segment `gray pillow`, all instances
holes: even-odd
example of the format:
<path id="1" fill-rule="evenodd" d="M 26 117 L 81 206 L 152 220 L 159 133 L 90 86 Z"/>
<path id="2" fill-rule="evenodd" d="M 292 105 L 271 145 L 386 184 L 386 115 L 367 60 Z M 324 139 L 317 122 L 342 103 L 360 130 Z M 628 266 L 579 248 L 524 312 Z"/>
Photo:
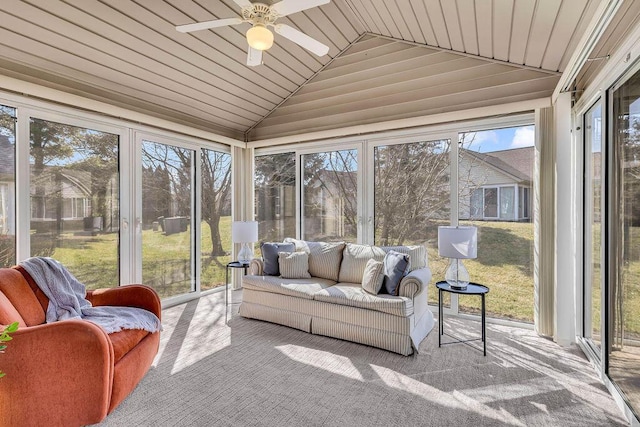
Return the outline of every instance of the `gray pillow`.
<path id="1" fill-rule="evenodd" d="M 367 292 L 376 295 L 379 293 L 384 281 L 384 263 L 373 259 L 369 259 L 366 265 L 363 276 L 362 281 L 362 288 Z"/>
<path id="2" fill-rule="evenodd" d="M 263 271 L 264 275 L 275 276 L 280 276 L 278 252 L 295 252 L 295 245 L 292 243 L 282 243 L 276 242 L 274 243 L 266 242 L 261 244 L 261 249 L 263 261 L 264 262 Z"/>
<path id="3" fill-rule="evenodd" d="M 384 267 L 384 281 L 380 293 L 386 293 L 392 295 L 398 295 L 399 285 L 403 277 L 408 273 L 409 265 L 409 256 L 392 250 L 390 250 L 385 256 L 383 261 Z"/>

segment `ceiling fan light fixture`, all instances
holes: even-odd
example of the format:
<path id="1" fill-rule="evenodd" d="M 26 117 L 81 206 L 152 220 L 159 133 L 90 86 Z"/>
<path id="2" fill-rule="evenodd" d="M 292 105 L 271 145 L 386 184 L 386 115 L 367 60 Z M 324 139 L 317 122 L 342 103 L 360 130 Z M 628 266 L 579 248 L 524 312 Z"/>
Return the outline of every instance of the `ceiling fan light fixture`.
<path id="1" fill-rule="evenodd" d="M 249 46 L 257 50 L 261 50 L 262 51 L 267 50 L 272 47 L 274 40 L 274 36 L 272 32 L 262 24 L 257 23 L 246 32 L 246 36 Z"/>

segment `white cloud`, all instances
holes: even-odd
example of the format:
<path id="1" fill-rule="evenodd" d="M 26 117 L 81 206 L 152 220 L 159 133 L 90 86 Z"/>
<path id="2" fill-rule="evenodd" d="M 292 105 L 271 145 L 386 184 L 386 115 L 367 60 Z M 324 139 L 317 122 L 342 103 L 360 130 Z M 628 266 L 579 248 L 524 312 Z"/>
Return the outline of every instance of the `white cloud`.
<path id="1" fill-rule="evenodd" d="M 481 147 L 488 148 L 494 145 L 499 143 L 499 138 L 498 133 L 490 129 L 489 131 L 471 132 L 466 133 L 464 139 L 465 144 L 465 148 L 472 149 L 478 149 Z"/>
<path id="2" fill-rule="evenodd" d="M 533 127 L 521 127 L 516 129 L 511 143 L 510 148 L 514 148 L 529 147 L 535 145 L 535 132 Z"/>

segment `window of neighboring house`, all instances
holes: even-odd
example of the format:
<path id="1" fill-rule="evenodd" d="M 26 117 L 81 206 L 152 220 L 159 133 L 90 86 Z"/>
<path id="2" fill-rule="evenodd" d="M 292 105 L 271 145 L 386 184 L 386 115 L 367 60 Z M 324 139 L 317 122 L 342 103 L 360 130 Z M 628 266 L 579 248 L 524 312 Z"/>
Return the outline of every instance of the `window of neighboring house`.
<path id="1" fill-rule="evenodd" d="M 530 198 L 530 191 L 529 187 L 520 187 L 518 193 L 519 204 L 518 207 L 519 215 L 519 219 L 526 219 L 530 218 L 529 210 Z"/>
<path id="2" fill-rule="evenodd" d="M 0 105 L 0 221 L 0 267 L 8 267 L 16 264 L 16 254 L 15 250 L 16 246 L 15 231 L 16 224 L 15 211 L 16 196 L 15 181 L 15 163 L 16 109 L 11 107 Z"/>
<path id="3" fill-rule="evenodd" d="M 498 218 L 498 188 L 484 188 L 484 196 L 483 213 L 483 217 L 489 219 Z"/>
<path id="4" fill-rule="evenodd" d="M 30 175 L 31 213 L 30 256 L 51 256 L 59 261 L 90 289 L 117 286 L 119 282 L 119 168 L 119 135 L 36 118 L 31 118 L 30 123 Z"/>

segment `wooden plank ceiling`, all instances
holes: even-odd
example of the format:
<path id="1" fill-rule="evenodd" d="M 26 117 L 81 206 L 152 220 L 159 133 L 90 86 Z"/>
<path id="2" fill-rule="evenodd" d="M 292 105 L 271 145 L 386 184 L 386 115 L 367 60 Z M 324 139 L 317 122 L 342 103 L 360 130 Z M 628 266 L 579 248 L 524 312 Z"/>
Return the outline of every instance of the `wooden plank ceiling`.
<path id="1" fill-rule="evenodd" d="M 231 0 L 0 0 L 0 74 L 37 83 L 237 139 L 255 139 L 397 118 L 401 118 L 549 95 L 597 7 L 598 0 L 334 0 L 325 5 L 278 19 L 330 46 L 329 54 L 320 58 L 277 34 L 274 46 L 264 54 L 264 64 L 257 67 L 246 67 L 246 24 L 184 34 L 174 30 L 176 25 L 237 16 L 241 9 Z"/>

